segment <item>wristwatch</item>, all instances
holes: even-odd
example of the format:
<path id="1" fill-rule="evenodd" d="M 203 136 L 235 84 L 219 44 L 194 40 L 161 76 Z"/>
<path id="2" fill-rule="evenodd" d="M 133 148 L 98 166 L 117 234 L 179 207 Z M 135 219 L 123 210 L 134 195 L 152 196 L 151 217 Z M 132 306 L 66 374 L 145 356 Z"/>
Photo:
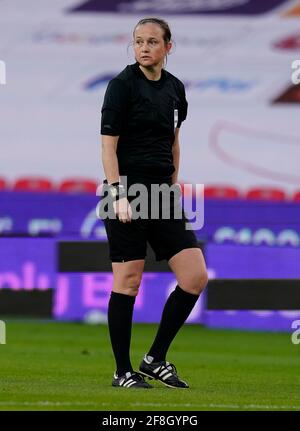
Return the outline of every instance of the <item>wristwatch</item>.
<path id="1" fill-rule="evenodd" d="M 108 187 L 108 191 L 110 196 L 113 200 L 118 200 L 122 198 L 127 196 L 126 191 L 124 186 L 118 182 L 107 185 L 109 186 Z"/>

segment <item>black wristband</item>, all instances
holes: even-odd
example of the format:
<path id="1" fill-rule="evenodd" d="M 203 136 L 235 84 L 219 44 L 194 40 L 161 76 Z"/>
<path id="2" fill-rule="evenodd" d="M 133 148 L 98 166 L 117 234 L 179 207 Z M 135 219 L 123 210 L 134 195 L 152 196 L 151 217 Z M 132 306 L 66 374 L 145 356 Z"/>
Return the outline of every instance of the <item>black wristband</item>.
<path id="1" fill-rule="evenodd" d="M 117 187 L 118 192 L 116 198 L 116 200 L 118 200 L 122 198 L 127 197 L 127 194 L 124 186 L 120 184 Z"/>
<path id="2" fill-rule="evenodd" d="M 119 183 L 113 183 L 108 186 L 109 193 L 111 197 L 115 200 L 118 200 L 122 198 L 127 196 L 126 191 L 123 185 Z"/>

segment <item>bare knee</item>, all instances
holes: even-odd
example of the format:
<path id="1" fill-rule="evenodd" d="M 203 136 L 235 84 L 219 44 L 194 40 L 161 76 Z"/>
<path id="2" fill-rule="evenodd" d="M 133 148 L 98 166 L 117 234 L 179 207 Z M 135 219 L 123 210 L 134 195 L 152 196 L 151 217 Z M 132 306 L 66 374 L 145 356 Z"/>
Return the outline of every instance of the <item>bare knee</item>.
<path id="1" fill-rule="evenodd" d="M 117 277 L 117 280 L 115 280 L 113 290 L 116 292 L 121 293 L 132 296 L 137 296 L 139 289 L 140 284 L 141 282 L 141 278 L 142 278 L 140 274 L 132 272 L 128 272 L 130 273 L 125 274 L 120 277 Z"/>
<path id="2" fill-rule="evenodd" d="M 208 276 L 206 270 L 199 272 L 198 271 L 194 273 L 189 275 L 185 281 L 179 285 L 182 289 L 192 294 L 198 295 L 202 294 L 201 293 L 205 288 L 208 282 Z"/>

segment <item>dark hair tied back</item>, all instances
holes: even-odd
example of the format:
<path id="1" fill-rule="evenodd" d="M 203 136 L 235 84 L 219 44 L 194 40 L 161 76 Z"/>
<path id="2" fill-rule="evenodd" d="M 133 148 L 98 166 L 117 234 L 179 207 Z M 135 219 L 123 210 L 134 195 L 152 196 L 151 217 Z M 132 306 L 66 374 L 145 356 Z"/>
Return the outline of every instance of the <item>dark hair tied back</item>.
<path id="1" fill-rule="evenodd" d="M 168 23 L 164 20 L 159 18 L 153 17 L 147 17 L 142 19 L 136 24 L 136 25 L 134 29 L 133 34 L 134 35 L 136 29 L 139 25 L 143 25 L 149 23 L 153 23 L 159 25 L 163 31 L 163 38 L 166 44 L 167 43 L 171 41 L 171 32 Z"/>

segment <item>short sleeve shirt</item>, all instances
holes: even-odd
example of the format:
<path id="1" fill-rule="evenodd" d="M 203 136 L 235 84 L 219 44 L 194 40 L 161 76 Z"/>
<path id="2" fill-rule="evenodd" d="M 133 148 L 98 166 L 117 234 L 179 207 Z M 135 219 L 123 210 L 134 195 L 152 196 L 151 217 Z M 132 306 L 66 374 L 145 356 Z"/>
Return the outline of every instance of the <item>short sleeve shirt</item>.
<path id="1" fill-rule="evenodd" d="M 186 119 L 188 104 L 186 100 L 184 84 L 177 78 L 162 68 L 161 77 L 158 81 L 149 80 L 141 70 L 137 61 L 135 64 L 129 65 L 118 75 L 109 82 L 105 94 L 101 112 L 101 135 L 119 136 L 117 148 L 117 154 L 120 174 L 134 177 L 135 181 L 142 181 L 146 179 L 163 181 L 171 176 L 175 169 L 173 163 L 172 148 L 175 136 L 175 129 L 180 127 L 182 122 Z"/>

